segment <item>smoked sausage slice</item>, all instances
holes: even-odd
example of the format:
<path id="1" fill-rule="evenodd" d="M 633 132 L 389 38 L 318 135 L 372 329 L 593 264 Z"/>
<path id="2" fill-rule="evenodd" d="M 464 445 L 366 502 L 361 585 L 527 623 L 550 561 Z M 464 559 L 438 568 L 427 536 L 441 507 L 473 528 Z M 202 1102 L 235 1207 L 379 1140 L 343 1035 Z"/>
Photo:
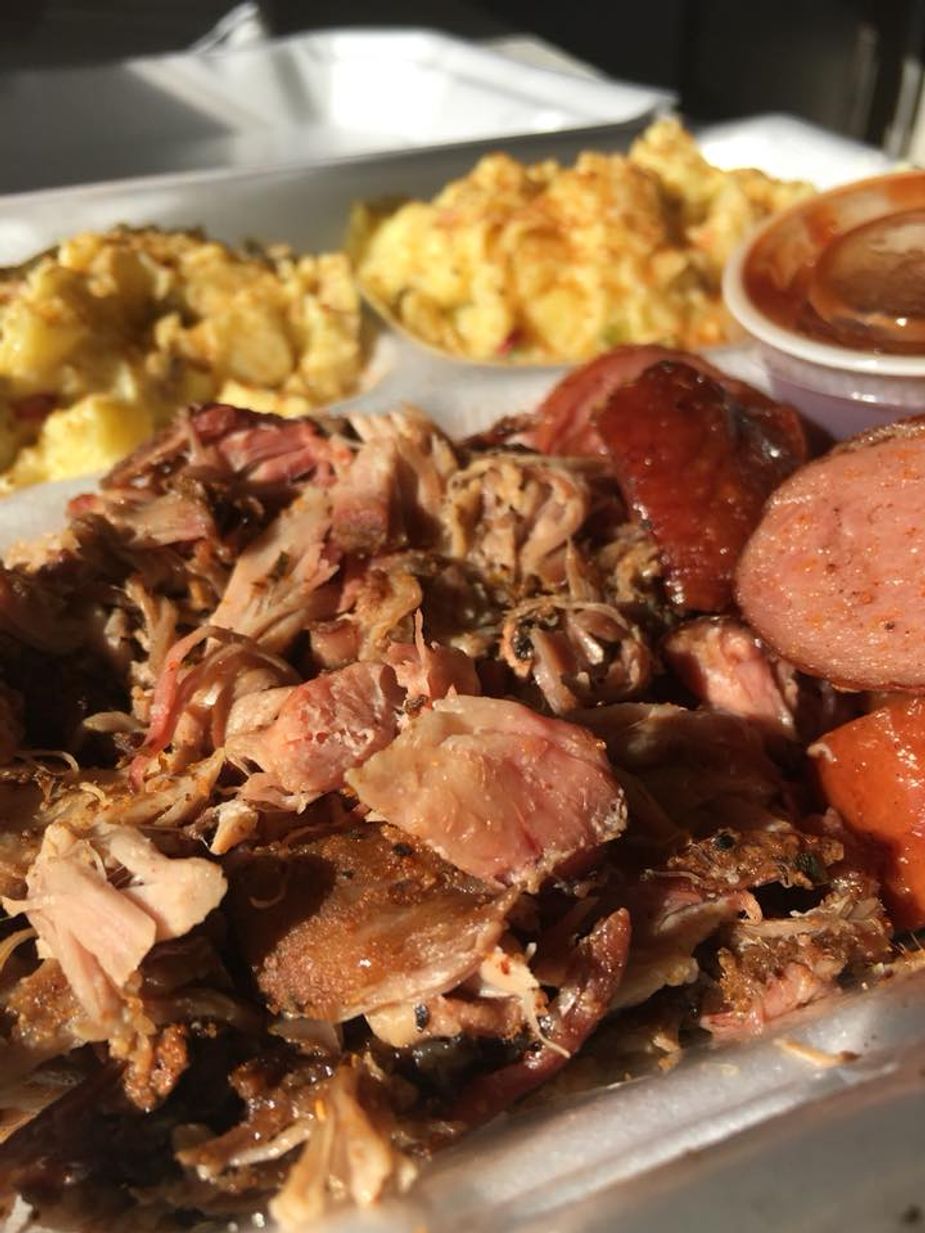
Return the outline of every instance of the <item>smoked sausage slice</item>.
<path id="1" fill-rule="evenodd" d="M 741 550 L 759 520 L 767 497 L 806 457 L 806 440 L 798 413 L 755 392 L 747 403 L 709 376 L 687 364 L 663 361 L 649 367 L 633 381 L 612 392 L 595 424 L 623 495 L 637 517 L 650 529 L 661 550 L 669 595 L 676 606 L 687 611 L 720 612 L 731 606 L 733 573 Z"/>
<path id="2" fill-rule="evenodd" d="M 770 647 L 799 668 L 849 690 L 925 690 L 925 422 L 921 419 L 857 438 L 796 473 L 774 493 L 739 562 L 736 584 L 737 599 L 748 621 Z"/>
<path id="3" fill-rule="evenodd" d="M 691 363 L 715 378 L 722 375 L 711 364 L 687 353 L 655 345 L 635 346 L 619 346 L 575 369 L 554 387 L 537 411 L 538 424 L 532 435 L 532 443 L 539 452 L 567 455 L 606 454 L 606 446 L 597 431 L 594 419 L 614 390 L 636 379 L 649 367 L 663 361 Z"/>
<path id="4" fill-rule="evenodd" d="M 687 365 L 721 385 L 739 403 L 757 410 L 778 408 L 771 398 L 744 382 L 721 371 L 701 355 L 654 345 L 625 345 L 614 348 L 571 372 L 552 389 L 538 409 L 536 426 L 527 434 L 526 442 L 540 452 L 561 455 L 607 455 L 607 448 L 596 428 L 596 417 L 615 390 L 634 381 L 654 365 L 665 362 Z M 787 415 L 796 421 L 796 414 L 787 408 Z"/>

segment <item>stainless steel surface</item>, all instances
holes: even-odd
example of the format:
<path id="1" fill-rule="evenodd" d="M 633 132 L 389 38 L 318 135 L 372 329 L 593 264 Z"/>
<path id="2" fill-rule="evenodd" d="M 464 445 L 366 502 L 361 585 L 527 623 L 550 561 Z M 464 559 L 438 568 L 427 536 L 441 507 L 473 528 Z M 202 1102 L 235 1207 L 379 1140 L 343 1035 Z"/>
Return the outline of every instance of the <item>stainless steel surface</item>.
<path id="1" fill-rule="evenodd" d="M 321 162 L 366 153 L 631 120 L 674 101 L 670 91 L 553 70 L 515 61 L 496 51 L 426 29 L 324 30 L 249 46 L 149 57 L 92 67 L 9 73 L 0 80 L 0 190 L 10 191 L 177 170 Z"/>
<path id="2" fill-rule="evenodd" d="M 0 265 L 17 262 L 81 228 L 103 228 L 120 222 L 178 227 L 203 226 L 212 234 L 231 243 L 253 236 L 265 241 L 284 241 L 313 252 L 341 246 L 347 213 L 353 201 L 392 195 L 433 195 L 447 180 L 465 173 L 481 155 L 500 148 L 526 159 L 572 159 L 584 148 L 624 151 L 652 117 L 649 113 L 629 122 L 554 133 L 467 142 L 433 149 L 404 151 L 335 160 L 324 165 L 192 172 L 11 195 L 0 197 Z"/>

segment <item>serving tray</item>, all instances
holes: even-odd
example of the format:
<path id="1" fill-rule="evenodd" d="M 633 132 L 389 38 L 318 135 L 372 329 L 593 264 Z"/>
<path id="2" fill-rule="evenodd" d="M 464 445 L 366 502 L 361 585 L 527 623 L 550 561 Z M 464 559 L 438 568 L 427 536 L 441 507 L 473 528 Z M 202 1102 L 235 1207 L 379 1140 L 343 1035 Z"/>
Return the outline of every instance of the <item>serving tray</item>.
<path id="1" fill-rule="evenodd" d="M 433 30 L 364 28 L 309 32 L 256 45 L 138 58 L 100 66 L 6 73 L 0 102 L 0 191 L 66 184 L 182 169 L 227 168 L 292 163 L 323 163 L 336 157 L 633 120 L 669 105 L 675 97 L 667 90 L 537 67 Z"/>
<path id="2" fill-rule="evenodd" d="M 437 1159 L 410 1195 L 368 1211 L 338 1211 L 317 1227 L 329 1233 L 579 1233 L 666 1233 L 685 1227 L 720 1233 L 836 1233 L 878 1233 L 914 1223 L 925 1211 L 925 1170 L 921 1162 L 921 1128 L 925 1114 L 925 970 L 911 970 L 867 991 L 847 994 L 774 1024 L 770 1033 L 753 1043 L 692 1049 L 673 1070 L 551 1102 L 505 1119 Z M 79 229 L 121 222 L 169 226 L 199 224 L 230 242 L 248 235 L 314 249 L 338 245 L 350 201 L 395 192 L 429 195 L 497 142 L 480 143 L 286 169 L 188 174 L 0 198 L 0 262 L 13 263 Z M 531 408 L 562 373 L 552 368 L 506 370 L 441 359 L 384 330 L 376 345 L 368 389 L 340 407 L 372 412 L 413 400 L 451 433 L 464 434 L 485 427 L 500 415 Z M 767 117 L 701 134 L 707 154 L 729 164 L 754 163 L 782 177 L 820 171 L 819 181 L 847 180 L 883 168 L 883 157 L 787 118 Z M 0 552 L 17 540 L 61 527 L 67 497 L 92 485 L 92 478 L 25 490 L 0 503 Z M 623 150 L 643 124 L 633 123 L 504 142 L 518 157 L 570 159 L 583 147 Z M 760 384 L 763 376 L 748 348 L 725 348 L 712 357 L 719 365 Z"/>

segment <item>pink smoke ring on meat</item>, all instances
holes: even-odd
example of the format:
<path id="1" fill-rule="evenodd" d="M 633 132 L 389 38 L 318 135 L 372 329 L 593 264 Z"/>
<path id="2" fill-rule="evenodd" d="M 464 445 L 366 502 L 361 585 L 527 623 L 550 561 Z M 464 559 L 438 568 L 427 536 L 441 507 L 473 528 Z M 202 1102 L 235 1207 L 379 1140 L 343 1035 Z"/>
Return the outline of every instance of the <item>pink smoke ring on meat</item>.
<path id="1" fill-rule="evenodd" d="M 611 771 L 602 743 L 577 725 L 539 715 L 518 702 L 490 698 L 461 696 L 439 700 L 417 718 L 385 749 L 345 777 L 347 783 L 372 812 L 420 839 L 459 869 L 493 884 L 523 884 L 530 889 L 574 854 L 588 851 L 617 836 L 626 824 L 624 796 Z"/>
<path id="2" fill-rule="evenodd" d="M 253 790 L 266 791 L 268 787 L 307 801 L 343 786 L 345 774 L 388 745 L 397 733 L 399 713 L 404 696 L 391 666 L 374 663 L 357 663 L 317 677 L 292 689 L 284 700 L 274 721 L 260 731 L 232 736 L 225 747 L 231 759 L 256 763 L 266 776 Z"/>

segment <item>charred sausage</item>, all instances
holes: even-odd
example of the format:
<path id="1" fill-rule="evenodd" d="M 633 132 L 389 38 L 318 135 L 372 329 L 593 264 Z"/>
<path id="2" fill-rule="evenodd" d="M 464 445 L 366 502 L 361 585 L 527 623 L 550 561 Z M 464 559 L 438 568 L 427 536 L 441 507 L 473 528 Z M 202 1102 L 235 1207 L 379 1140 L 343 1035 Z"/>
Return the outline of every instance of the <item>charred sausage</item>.
<path id="1" fill-rule="evenodd" d="M 606 447 L 595 427 L 595 417 L 615 390 L 634 381 L 653 365 L 663 362 L 682 363 L 694 368 L 721 384 L 740 400 L 748 402 L 750 395 L 770 404 L 770 400 L 740 381 L 725 374 L 701 356 L 656 345 L 627 345 L 615 348 L 574 370 L 555 386 L 538 409 L 538 423 L 532 434 L 531 444 L 541 452 L 563 455 L 607 454 Z"/>
<path id="2" fill-rule="evenodd" d="M 638 518 L 650 529 L 661 550 L 669 595 L 676 606 L 689 611 L 720 612 L 731 605 L 733 572 L 740 552 L 757 524 L 767 497 L 806 458 L 807 442 L 797 412 L 758 395 L 746 404 L 709 376 L 686 364 L 663 362 L 648 368 L 634 381 L 613 392 L 595 421 L 623 495 Z"/>

